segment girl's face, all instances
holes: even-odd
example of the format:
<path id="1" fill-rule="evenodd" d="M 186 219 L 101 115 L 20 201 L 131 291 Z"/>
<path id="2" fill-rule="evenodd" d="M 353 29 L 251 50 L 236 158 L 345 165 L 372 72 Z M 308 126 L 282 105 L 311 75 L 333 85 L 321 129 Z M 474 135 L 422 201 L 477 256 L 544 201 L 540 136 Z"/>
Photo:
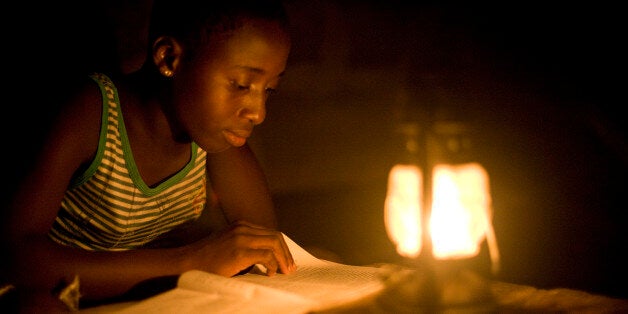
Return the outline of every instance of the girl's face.
<path id="1" fill-rule="evenodd" d="M 290 39 L 277 23 L 261 20 L 250 20 L 241 27 L 229 33 L 215 36 L 203 51 L 190 60 L 182 61 L 173 79 L 175 110 L 180 127 L 200 146 L 208 152 L 219 152 L 229 148 L 242 146 L 251 134 L 254 126 L 263 122 L 266 114 L 265 105 L 269 95 L 274 92 L 285 69 L 290 49 Z"/>

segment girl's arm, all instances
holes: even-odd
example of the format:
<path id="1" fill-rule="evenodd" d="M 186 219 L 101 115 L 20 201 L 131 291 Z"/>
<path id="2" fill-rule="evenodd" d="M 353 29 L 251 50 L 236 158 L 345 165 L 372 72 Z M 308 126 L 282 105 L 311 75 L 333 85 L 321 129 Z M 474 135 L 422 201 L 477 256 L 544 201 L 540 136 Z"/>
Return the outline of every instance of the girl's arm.
<path id="1" fill-rule="evenodd" d="M 248 144 L 237 148 L 233 147 L 221 153 L 208 154 L 207 160 L 208 176 L 211 187 L 208 191 L 208 198 L 213 190 L 228 222 L 232 222 L 243 219 L 273 229 L 277 228 L 277 219 L 268 185 L 262 169 Z"/>

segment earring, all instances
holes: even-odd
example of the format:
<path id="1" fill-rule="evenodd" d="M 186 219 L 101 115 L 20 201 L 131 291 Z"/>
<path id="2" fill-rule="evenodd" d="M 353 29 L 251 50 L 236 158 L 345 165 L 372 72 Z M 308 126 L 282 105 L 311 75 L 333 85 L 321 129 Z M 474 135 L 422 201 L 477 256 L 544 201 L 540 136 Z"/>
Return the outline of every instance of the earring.
<path id="1" fill-rule="evenodd" d="M 173 76 L 173 72 L 170 70 L 166 69 L 162 71 L 162 74 L 166 77 L 171 77 Z"/>

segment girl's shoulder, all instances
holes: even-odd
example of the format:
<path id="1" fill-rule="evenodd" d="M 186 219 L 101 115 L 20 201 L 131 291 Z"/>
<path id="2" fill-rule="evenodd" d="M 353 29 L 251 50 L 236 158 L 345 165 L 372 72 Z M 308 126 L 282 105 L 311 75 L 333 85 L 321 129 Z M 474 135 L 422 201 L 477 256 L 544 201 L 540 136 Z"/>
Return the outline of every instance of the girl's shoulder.
<path id="1" fill-rule="evenodd" d="M 96 149 L 98 144 L 101 126 L 102 116 L 103 98 L 100 88 L 96 82 L 87 76 L 79 79 L 75 79 L 67 82 L 65 90 L 60 92 L 58 98 L 59 102 L 58 106 L 58 110 L 51 120 L 51 140 L 56 142 L 64 147 L 68 150 L 80 155 L 87 159 L 92 156 Z"/>

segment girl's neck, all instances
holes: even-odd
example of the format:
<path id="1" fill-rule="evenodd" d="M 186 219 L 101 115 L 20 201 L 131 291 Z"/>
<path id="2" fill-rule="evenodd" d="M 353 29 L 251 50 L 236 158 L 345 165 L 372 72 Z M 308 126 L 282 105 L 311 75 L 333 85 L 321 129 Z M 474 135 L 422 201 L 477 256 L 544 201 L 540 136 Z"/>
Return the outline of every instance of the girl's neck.
<path id="1" fill-rule="evenodd" d="M 137 97 L 145 101 L 148 101 L 152 99 L 157 99 L 164 100 L 169 99 L 170 91 L 171 89 L 169 79 L 161 75 L 153 65 L 149 64 L 143 66 L 138 70 L 123 76 L 122 79 L 125 84 L 128 84 L 129 88 L 137 93 Z"/>
<path id="2" fill-rule="evenodd" d="M 144 125 L 144 127 L 154 132 L 161 133 L 168 130 L 172 139 L 178 142 L 189 142 L 188 136 L 182 135 L 177 125 L 172 108 L 173 105 L 170 79 L 164 77 L 154 68 L 148 66 L 144 66 L 137 71 L 123 76 L 119 79 L 120 85 L 119 90 L 121 90 L 120 96 L 123 107 L 130 106 L 126 111 L 132 112 L 136 121 Z"/>

